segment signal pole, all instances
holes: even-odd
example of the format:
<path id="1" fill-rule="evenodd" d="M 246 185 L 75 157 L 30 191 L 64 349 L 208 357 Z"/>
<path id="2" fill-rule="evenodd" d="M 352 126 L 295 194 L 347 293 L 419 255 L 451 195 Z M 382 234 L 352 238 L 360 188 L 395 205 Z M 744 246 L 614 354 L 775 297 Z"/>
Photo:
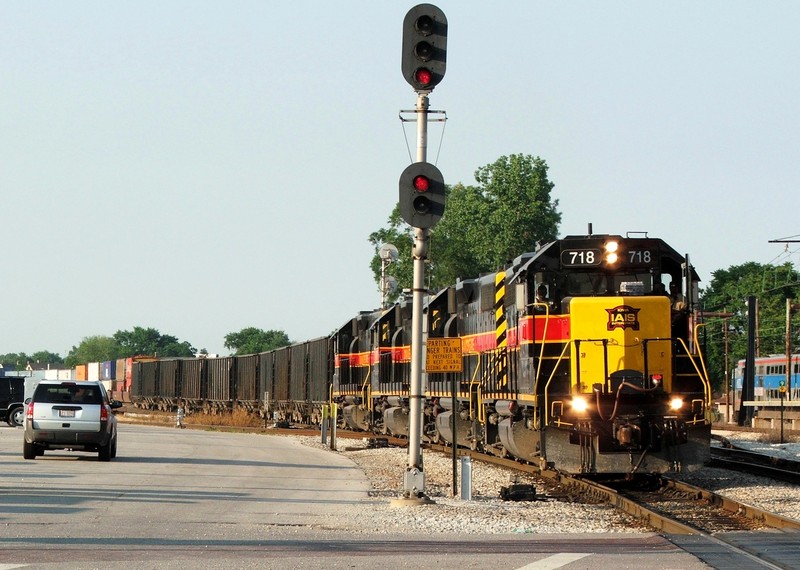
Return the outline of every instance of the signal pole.
<path id="1" fill-rule="evenodd" d="M 406 474 L 404 481 L 404 492 L 406 497 L 425 497 L 425 479 L 422 461 L 421 444 L 423 417 L 422 419 L 422 402 L 424 395 L 422 381 L 423 359 L 423 308 L 424 298 L 427 293 L 425 286 L 425 261 L 427 257 L 430 233 L 429 229 L 416 227 L 414 231 L 413 260 L 412 311 L 410 408 L 409 427 L 409 453 Z M 417 101 L 417 162 L 424 163 L 427 159 L 427 112 L 429 104 L 427 94 L 419 93 Z"/>
<path id="2" fill-rule="evenodd" d="M 425 493 L 425 480 L 421 449 L 424 389 L 422 380 L 424 348 L 423 329 L 423 306 L 427 290 L 425 286 L 425 262 L 428 253 L 430 230 L 443 215 L 445 202 L 443 177 L 437 168 L 427 162 L 427 132 L 429 105 L 428 95 L 441 80 L 445 72 L 446 54 L 447 22 L 443 12 L 437 7 L 429 4 L 420 4 L 408 11 L 403 24 L 402 70 L 404 77 L 417 93 L 416 113 L 417 129 L 417 161 L 405 169 L 400 178 L 400 210 L 404 220 L 414 228 L 411 343 L 409 407 L 409 454 L 404 480 L 404 497 L 393 503 L 399 505 L 432 503 Z"/>

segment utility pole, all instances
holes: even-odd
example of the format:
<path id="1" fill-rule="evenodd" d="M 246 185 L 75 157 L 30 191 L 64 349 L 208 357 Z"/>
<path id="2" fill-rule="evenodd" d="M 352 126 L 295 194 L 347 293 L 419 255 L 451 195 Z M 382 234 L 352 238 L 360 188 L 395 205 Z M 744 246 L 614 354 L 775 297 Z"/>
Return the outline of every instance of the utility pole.
<path id="1" fill-rule="evenodd" d="M 753 411 L 752 406 L 745 406 L 745 402 L 754 400 L 755 367 L 756 347 L 756 324 L 757 300 L 755 296 L 748 296 L 747 301 L 747 352 L 745 362 L 745 367 L 738 419 L 738 425 L 743 426 L 748 425 L 751 421 L 753 417 Z"/>
<path id="2" fill-rule="evenodd" d="M 786 362 L 786 374 L 784 388 L 783 392 L 788 395 L 788 399 L 792 400 L 792 340 L 791 336 L 792 328 L 792 315 L 800 311 L 800 303 L 793 303 L 791 298 L 786 298 L 786 327 L 785 340 Z"/>

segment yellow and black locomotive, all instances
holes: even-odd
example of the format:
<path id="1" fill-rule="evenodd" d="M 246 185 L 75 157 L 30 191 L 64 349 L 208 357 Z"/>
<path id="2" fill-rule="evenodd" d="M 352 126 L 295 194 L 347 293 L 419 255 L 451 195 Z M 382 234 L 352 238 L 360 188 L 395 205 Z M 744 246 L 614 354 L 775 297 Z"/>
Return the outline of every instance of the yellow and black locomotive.
<path id="1" fill-rule="evenodd" d="M 711 389 L 694 333 L 693 313 L 700 279 L 686 259 L 660 239 L 638 234 L 568 236 L 517 258 L 506 270 L 461 282 L 428 298 L 426 306 L 427 338 L 460 337 L 463 369 L 458 374 L 427 373 L 423 428 L 425 438 L 444 441 L 575 473 L 653 473 L 700 467 L 709 455 Z M 360 315 L 334 334 L 335 368 L 331 395 L 342 402 L 345 422 L 352 428 L 408 435 L 411 306 L 402 301 L 391 308 Z"/>

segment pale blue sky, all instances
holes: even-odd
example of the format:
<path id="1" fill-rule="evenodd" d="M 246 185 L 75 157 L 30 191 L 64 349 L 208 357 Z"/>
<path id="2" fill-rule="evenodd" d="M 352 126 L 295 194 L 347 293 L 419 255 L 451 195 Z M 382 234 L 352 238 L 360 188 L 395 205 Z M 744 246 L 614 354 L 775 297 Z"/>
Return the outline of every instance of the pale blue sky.
<path id="1" fill-rule="evenodd" d="M 326 335 L 360 311 L 375 308 L 381 301 L 370 271 L 369 233 L 383 226 L 397 199 L 397 180 L 410 158 L 397 112 L 414 107 L 415 95 L 400 73 L 402 19 L 414 2 L 83 1 L 79 2 L 2 0 L 0 6 L 0 196 L 4 229 L 0 353 L 47 350 L 64 355 L 85 337 L 144 325 L 221 354 L 225 334 L 249 326 L 286 331 L 293 341 Z M 799 3 L 787 1 L 639 2 L 488 2 L 437 1 L 449 19 L 447 74 L 431 96 L 431 108 L 447 111 L 448 125 L 431 124 L 428 159 L 438 164 L 448 183 L 472 183 L 475 169 L 513 152 L 545 158 L 563 216 L 561 235 L 585 232 L 590 221 L 596 233 L 650 232 L 688 254 L 707 285 L 712 271 L 746 262 L 798 261 L 797 243 L 785 249 L 767 240 L 799 234 L 800 144 Z M 406 126 L 409 144 L 414 144 L 413 126 Z"/>

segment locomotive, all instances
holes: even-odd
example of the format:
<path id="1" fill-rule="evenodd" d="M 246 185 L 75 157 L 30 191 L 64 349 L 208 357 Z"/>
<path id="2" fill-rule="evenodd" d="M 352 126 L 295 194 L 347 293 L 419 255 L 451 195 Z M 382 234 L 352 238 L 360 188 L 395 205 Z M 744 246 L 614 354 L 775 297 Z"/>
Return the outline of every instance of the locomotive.
<path id="1" fill-rule="evenodd" d="M 710 454 L 711 388 L 697 338 L 695 316 L 699 278 L 689 261 L 664 241 L 644 234 L 598 235 L 590 233 L 561 238 L 515 258 L 504 270 L 464 280 L 426 297 L 424 311 L 425 338 L 459 338 L 461 345 L 461 372 L 425 374 L 422 437 L 429 442 L 444 442 L 572 473 L 598 475 L 657 473 L 700 468 Z M 257 355 L 219 359 L 133 363 L 132 400 L 146 406 L 171 405 L 177 397 L 198 408 L 243 406 L 280 421 L 319 423 L 323 405 L 336 402 L 341 410 L 339 421 L 351 429 L 403 436 L 409 433 L 411 302 L 403 298 L 390 307 L 360 313 L 328 336 Z"/>

